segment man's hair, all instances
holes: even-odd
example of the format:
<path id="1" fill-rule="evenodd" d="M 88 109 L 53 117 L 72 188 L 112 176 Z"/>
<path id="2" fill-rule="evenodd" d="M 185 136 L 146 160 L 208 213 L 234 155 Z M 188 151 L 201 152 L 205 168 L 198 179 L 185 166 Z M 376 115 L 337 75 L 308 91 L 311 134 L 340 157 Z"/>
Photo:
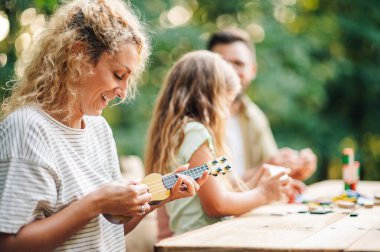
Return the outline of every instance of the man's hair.
<path id="1" fill-rule="evenodd" d="M 214 33 L 211 35 L 207 45 L 207 49 L 211 51 L 217 44 L 230 44 L 236 42 L 241 42 L 245 44 L 249 49 L 252 52 L 253 60 L 256 61 L 256 57 L 255 48 L 253 42 L 251 42 L 250 37 L 248 33 L 240 29 L 234 28 L 229 28 Z"/>

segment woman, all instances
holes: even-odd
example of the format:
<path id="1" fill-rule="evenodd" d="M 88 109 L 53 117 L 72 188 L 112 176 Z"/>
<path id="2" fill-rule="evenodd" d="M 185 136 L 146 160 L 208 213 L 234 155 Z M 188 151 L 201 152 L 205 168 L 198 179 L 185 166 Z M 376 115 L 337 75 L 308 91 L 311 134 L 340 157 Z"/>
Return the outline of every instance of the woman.
<path id="1" fill-rule="evenodd" d="M 1 139 L 0 146 L 0 251 L 68 251 L 125 251 L 124 234 L 132 230 L 145 215 L 154 209 L 148 203 L 152 197 L 146 185 L 141 184 L 137 181 L 122 181 L 120 173 L 116 149 L 111 130 L 101 115 L 103 109 L 115 98 L 125 99 L 133 96 L 135 88 L 135 80 L 142 71 L 150 50 L 143 27 L 132 11 L 131 7 L 118 0 L 105 0 L 81 1 L 77 0 L 60 6 L 36 41 L 22 77 L 15 85 L 11 96 L 2 103 L 0 130 Z M 170 200 L 193 195 L 200 186 L 192 179 L 179 175 L 179 179 L 173 188 Z M 119 215 L 134 217 L 124 225 L 115 225 L 106 220 L 103 215 Z M 183 182 L 187 188 L 186 192 L 179 190 Z M 206 178 L 205 174 L 199 181 L 200 185 Z M 182 166 L 177 171 L 187 168 Z"/>
<path id="2" fill-rule="evenodd" d="M 228 151 L 224 143 L 224 123 L 229 114 L 231 105 L 241 88 L 239 80 L 232 67 L 217 54 L 205 51 L 196 51 L 185 55 L 171 68 L 166 81 L 160 92 L 154 112 L 148 140 L 146 165 L 147 173 L 155 172 L 164 173 L 169 172 L 168 167 L 174 167 L 180 163 L 187 162 L 193 167 L 213 160 L 216 156 L 225 155 Z M 250 184 L 256 185 L 254 189 L 241 190 L 229 188 L 221 176 L 209 178 L 202 186 L 196 196 L 167 204 L 165 208 L 169 216 L 169 225 L 174 234 L 178 234 L 217 222 L 227 216 L 243 214 L 258 206 L 266 204 L 279 198 L 286 185 L 278 179 L 286 173 L 283 172 L 271 177 L 260 178 L 264 170 L 262 169 Z M 166 230 L 161 225 L 159 237 L 163 237 Z M 164 220 L 163 211 L 159 211 L 159 222 Z M 162 149 L 166 149 L 166 153 L 158 152 Z M 237 184 L 242 181 L 236 180 Z"/>

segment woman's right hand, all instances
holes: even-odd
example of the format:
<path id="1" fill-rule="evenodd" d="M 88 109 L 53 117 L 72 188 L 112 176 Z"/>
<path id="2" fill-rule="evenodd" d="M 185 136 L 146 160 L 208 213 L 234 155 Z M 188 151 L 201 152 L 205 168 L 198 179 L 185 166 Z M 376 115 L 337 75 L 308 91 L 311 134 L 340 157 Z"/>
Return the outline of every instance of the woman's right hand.
<path id="1" fill-rule="evenodd" d="M 125 179 L 110 182 L 100 187 L 91 193 L 98 199 L 96 200 L 99 211 L 99 213 L 106 214 L 114 215 L 131 216 L 137 216 L 141 215 L 150 211 L 150 205 L 147 203 L 152 199 L 152 195 L 148 191 L 147 185 L 139 183 L 139 181 L 135 180 Z"/>

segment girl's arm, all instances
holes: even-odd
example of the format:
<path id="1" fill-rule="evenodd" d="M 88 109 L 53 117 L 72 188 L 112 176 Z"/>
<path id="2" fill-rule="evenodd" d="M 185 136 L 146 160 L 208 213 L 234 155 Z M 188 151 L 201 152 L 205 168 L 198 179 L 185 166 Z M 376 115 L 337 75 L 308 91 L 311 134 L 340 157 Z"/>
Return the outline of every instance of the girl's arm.
<path id="1" fill-rule="evenodd" d="M 272 201 L 281 198 L 283 184 L 279 180 L 280 177 L 286 173 L 281 173 L 273 177 L 263 178 L 260 184 L 254 189 L 242 192 L 232 192 L 228 190 L 219 178 L 215 177 L 211 177 L 203 184 L 198 193 L 203 208 L 208 215 L 214 217 L 218 217 L 232 215 L 241 215 L 257 207 L 267 204 Z M 208 162 L 214 158 L 207 144 L 205 143 L 194 152 L 189 162 L 191 167 L 197 166 Z"/>

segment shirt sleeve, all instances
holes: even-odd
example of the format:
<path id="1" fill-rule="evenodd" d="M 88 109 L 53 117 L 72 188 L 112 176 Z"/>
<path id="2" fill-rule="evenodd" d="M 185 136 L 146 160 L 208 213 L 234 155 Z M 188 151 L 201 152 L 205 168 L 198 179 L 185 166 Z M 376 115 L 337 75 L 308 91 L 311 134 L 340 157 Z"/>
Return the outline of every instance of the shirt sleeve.
<path id="1" fill-rule="evenodd" d="M 185 130 L 185 136 L 179 151 L 179 161 L 182 163 L 187 163 L 190 159 L 193 154 L 200 146 L 206 142 L 207 142 L 209 147 L 213 154 L 215 152 L 211 134 L 209 132 L 206 127 L 202 124 L 197 122 L 191 122 L 186 125 Z"/>
<path id="2" fill-rule="evenodd" d="M 268 122 L 266 120 L 265 126 L 262 127 L 261 139 L 262 143 L 263 153 L 262 152 L 263 157 L 262 158 L 263 162 L 267 161 L 271 158 L 277 153 L 278 149 L 277 145 L 275 141 L 274 137 Z"/>
<path id="3" fill-rule="evenodd" d="M 4 160 L 0 160 L 0 232 L 16 234 L 21 227 L 35 220 L 47 217 L 54 212 L 53 206 L 57 200 L 57 177 L 53 171 L 47 167 L 43 166 L 31 161 L 20 158 L 11 158 Z"/>

